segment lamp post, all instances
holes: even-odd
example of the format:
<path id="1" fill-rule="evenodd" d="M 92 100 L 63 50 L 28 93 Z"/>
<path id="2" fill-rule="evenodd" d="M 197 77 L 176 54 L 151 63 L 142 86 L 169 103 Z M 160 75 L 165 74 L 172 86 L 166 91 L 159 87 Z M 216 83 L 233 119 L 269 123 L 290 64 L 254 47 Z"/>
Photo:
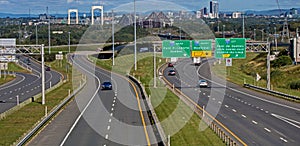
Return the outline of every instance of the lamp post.
<path id="1" fill-rule="evenodd" d="M 225 38 L 225 25 L 223 25 L 223 38 Z"/>
<path id="2" fill-rule="evenodd" d="M 68 32 L 68 44 L 69 54 L 70 52 L 70 32 Z"/>
<path id="3" fill-rule="evenodd" d="M 137 48 L 136 43 L 136 1 L 134 0 L 134 69 L 137 70 L 137 49 L 136 46 Z"/>
<path id="4" fill-rule="evenodd" d="M 113 58 L 112 63 L 114 67 L 115 64 L 115 60 L 114 55 L 115 57 L 114 51 L 115 53 L 114 39 L 114 14 L 112 9 L 112 43 L 113 57 L 112 55 Z"/>

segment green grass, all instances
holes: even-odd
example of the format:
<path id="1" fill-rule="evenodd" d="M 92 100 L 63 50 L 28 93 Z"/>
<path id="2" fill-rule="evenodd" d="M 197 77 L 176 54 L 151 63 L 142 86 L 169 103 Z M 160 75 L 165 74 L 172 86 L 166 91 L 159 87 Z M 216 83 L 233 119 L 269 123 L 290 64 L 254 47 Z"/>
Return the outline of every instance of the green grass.
<path id="1" fill-rule="evenodd" d="M 232 66 L 230 67 L 225 67 L 225 63 L 224 61 L 220 64 L 217 63 L 217 65 L 213 66 L 213 73 L 223 78 L 225 78 L 229 81 L 242 86 L 245 82 L 254 85 L 266 88 L 266 63 L 265 56 L 264 54 L 252 53 L 247 53 L 247 55 L 246 59 L 233 59 Z M 298 73 L 300 69 L 300 66 L 285 66 L 287 67 L 282 67 L 278 69 L 283 73 L 279 76 L 271 76 L 271 89 L 285 93 L 297 96 L 300 96 L 300 91 L 296 90 L 289 89 L 288 84 L 289 82 L 300 78 L 300 76 Z M 257 73 L 262 77 L 260 81 L 256 81 L 256 73 Z M 271 72 L 275 70 L 275 68 L 271 68 Z M 282 84 L 277 84 L 280 83 Z"/>
<path id="2" fill-rule="evenodd" d="M 155 110 L 157 116 L 163 128 L 166 135 L 171 135 L 171 145 L 177 146 L 188 145 L 196 145 L 194 146 L 203 145 L 224 145 L 221 139 L 209 128 L 207 128 L 203 131 L 199 129 L 199 125 L 201 121 L 198 115 L 193 112 L 191 108 L 182 101 L 174 94 L 169 90 L 157 79 L 157 88 L 153 88 L 153 58 L 152 53 L 146 53 L 144 54 L 138 54 L 139 57 L 137 67 L 138 67 L 137 71 L 134 71 L 134 67 L 129 64 L 133 64 L 133 55 L 127 55 L 116 58 L 116 68 L 112 70 L 123 74 L 129 73 L 133 75 L 141 81 L 146 89 L 147 94 L 151 96 L 151 102 Z M 106 69 L 111 70 L 111 60 L 97 60 L 96 58 L 90 57 L 91 60 L 96 61 L 96 64 Z M 165 63 L 165 59 L 160 58 L 159 54 L 156 61 L 157 63 L 157 67 Z"/>
<path id="3" fill-rule="evenodd" d="M 1 75 L 0 81 L 0 85 L 2 85 L 11 81 L 15 79 L 15 77 L 10 75 L 7 76 Z"/>
<path id="4" fill-rule="evenodd" d="M 46 104 L 44 105 L 41 104 L 41 98 L 40 98 L 36 101 L 29 104 L 19 110 L 8 116 L 0 121 L 0 145 L 2 146 L 11 145 L 18 139 L 27 132 L 39 121 L 42 119 L 45 113 L 45 107 L 46 105 L 49 113 L 56 105 L 57 105 L 66 97 L 68 96 L 68 92 L 69 88 L 72 92 L 76 85 L 72 85 L 72 80 L 69 81 L 68 81 L 58 88 L 46 94 Z M 57 65 L 59 63 L 56 61 L 52 63 L 50 63 L 54 66 L 51 68 L 60 70 L 64 71 L 62 73 L 66 74 L 66 73 L 63 66 L 62 68 Z M 75 79 L 77 74 L 77 78 L 81 78 L 81 75 L 75 71 L 74 70 L 75 77 Z M 72 71 L 68 72 L 69 76 L 73 75 L 72 74 Z"/>

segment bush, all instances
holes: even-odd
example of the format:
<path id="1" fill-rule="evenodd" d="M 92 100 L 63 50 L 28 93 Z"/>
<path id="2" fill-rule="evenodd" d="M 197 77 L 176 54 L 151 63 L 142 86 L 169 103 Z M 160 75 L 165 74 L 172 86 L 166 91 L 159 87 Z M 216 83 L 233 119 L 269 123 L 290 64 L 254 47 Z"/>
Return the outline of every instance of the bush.
<path id="1" fill-rule="evenodd" d="M 279 67 L 288 65 L 292 65 L 293 61 L 292 60 L 289 56 L 280 56 L 279 58 L 275 60 L 271 63 L 272 67 Z"/>
<path id="2" fill-rule="evenodd" d="M 290 90 L 291 89 L 300 89 L 300 80 L 296 81 L 293 81 L 289 83 Z"/>

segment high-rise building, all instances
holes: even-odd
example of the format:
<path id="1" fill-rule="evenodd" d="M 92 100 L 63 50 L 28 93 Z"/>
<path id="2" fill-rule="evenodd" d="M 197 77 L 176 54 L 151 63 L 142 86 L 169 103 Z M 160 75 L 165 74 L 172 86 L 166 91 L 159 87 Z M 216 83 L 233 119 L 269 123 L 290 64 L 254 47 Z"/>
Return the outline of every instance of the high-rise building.
<path id="1" fill-rule="evenodd" d="M 210 1 L 210 18 L 219 18 L 219 3 L 216 1 Z"/>

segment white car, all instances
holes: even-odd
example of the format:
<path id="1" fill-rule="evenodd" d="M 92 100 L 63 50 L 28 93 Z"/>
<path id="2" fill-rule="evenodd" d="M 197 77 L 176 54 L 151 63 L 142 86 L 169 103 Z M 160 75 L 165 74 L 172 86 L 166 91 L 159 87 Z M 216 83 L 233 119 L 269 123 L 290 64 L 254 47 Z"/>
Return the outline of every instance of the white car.
<path id="1" fill-rule="evenodd" d="M 208 87 L 208 84 L 206 80 L 199 80 L 199 87 Z"/>

